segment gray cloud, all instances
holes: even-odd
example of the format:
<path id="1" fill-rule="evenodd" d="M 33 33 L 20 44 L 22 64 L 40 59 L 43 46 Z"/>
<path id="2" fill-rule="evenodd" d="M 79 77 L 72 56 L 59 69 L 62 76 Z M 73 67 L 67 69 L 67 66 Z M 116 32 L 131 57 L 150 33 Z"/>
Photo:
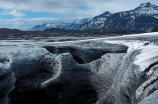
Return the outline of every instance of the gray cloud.
<path id="1" fill-rule="evenodd" d="M 37 24 L 41 25 L 41 24 L 45 23 L 49 23 L 61 21 L 61 19 L 55 18 L 35 18 L 27 19 L 17 18 L 13 18 L 15 19 L 4 20 L 0 20 L 0 25 L 1 23 L 0 28 L 7 28 L 16 29 L 27 30 L 31 28 Z"/>
<path id="2" fill-rule="evenodd" d="M 102 13 L 106 11 L 109 11 L 113 13 L 121 11 L 128 10 L 132 9 L 140 5 L 140 3 L 144 3 L 150 1 L 148 0 L 13 0 L 0 0 L 0 8 L 12 10 L 22 11 L 39 12 L 47 12 L 63 14 L 67 15 L 68 18 L 69 14 L 71 16 L 73 16 L 88 17 L 94 16 Z M 150 0 L 151 3 L 156 4 L 158 5 L 158 1 L 156 0 Z M 80 8 L 81 7 L 85 7 L 86 9 L 87 10 Z"/>

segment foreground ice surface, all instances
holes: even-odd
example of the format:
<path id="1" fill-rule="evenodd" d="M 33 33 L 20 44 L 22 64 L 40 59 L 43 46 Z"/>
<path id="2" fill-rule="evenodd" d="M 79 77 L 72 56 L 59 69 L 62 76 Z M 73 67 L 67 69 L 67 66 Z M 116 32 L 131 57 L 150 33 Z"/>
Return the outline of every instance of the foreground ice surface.
<path id="1" fill-rule="evenodd" d="M 11 90 L 12 91 L 14 89 L 15 77 L 13 73 L 8 67 L 3 64 L 0 63 L 0 104 L 8 104 L 9 101 L 8 96 Z"/>
<path id="2" fill-rule="evenodd" d="M 91 39 L 87 40 L 63 42 L 54 42 L 46 43 L 41 45 L 33 43 L 30 43 L 33 45 L 25 45 L 20 47 L 14 46 L 6 46 L 0 47 L 0 62 L 12 70 L 17 80 L 15 85 L 15 89 L 11 92 L 9 96 L 10 100 L 13 104 L 44 104 L 110 104 L 157 104 L 156 102 L 158 86 L 158 45 L 158 33 L 148 33 L 146 34 L 141 34 L 109 38 Z M 2 72 L 7 72 L 7 70 L 0 70 Z"/>
<path id="3" fill-rule="evenodd" d="M 139 56 L 138 54 L 134 62 L 136 65 L 140 66 L 140 70 L 143 71 L 144 71 L 152 64 L 157 62 L 158 60 L 157 61 L 158 55 L 157 57 L 158 53 L 158 46 L 153 45 L 149 45 L 147 46 L 143 46 L 137 49 L 137 50 L 141 50 Z"/>

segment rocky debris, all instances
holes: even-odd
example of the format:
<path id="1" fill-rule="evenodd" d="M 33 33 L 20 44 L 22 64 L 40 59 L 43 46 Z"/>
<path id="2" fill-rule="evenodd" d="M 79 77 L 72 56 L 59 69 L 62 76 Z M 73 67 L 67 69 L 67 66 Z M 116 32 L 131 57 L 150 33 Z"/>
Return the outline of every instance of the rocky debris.
<path id="1" fill-rule="evenodd" d="M 13 73 L 8 67 L 1 63 L 0 64 L 0 104 L 8 104 L 10 101 L 8 97 L 9 93 L 14 89 L 14 84 L 16 79 L 15 78 Z"/>

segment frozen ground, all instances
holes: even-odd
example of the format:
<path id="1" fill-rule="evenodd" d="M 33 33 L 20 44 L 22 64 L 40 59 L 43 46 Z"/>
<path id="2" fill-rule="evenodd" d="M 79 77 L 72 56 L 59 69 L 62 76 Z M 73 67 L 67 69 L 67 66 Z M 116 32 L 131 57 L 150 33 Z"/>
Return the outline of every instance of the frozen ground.
<path id="1" fill-rule="evenodd" d="M 85 37 L 81 39 L 72 37 L 67 39 L 59 38 L 58 39 L 50 38 L 44 39 L 36 38 L 33 40 L 6 40 L 0 41 L 1 46 L 0 49 L 0 60 L 3 71 L 13 71 L 16 78 L 15 88 L 9 95 L 10 101 L 14 104 L 73 104 L 157 104 L 158 100 L 156 99 L 158 92 L 158 64 L 158 33 L 148 33 L 144 34 L 139 34 L 124 36 L 105 38 L 85 39 Z M 7 101 L 7 94 L 11 89 L 11 88 L 6 91 L 6 95 L 1 97 L 0 99 L 6 99 L 2 101 Z M 9 77 L 4 77 L 3 82 L 7 79 Z M 14 80 L 9 84 L 13 86 Z M 11 74 L 12 78 L 14 76 Z M 7 68 L 3 67 L 6 66 Z"/>

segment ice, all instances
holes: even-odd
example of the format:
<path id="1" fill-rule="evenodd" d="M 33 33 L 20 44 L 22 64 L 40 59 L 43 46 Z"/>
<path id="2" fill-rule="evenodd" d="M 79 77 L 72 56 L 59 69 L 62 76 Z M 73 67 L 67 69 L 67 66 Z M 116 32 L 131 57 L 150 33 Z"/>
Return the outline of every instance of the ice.
<path id="1" fill-rule="evenodd" d="M 8 67 L 1 63 L 0 64 L 0 76 L 1 76 L 11 71 Z"/>
<path id="2" fill-rule="evenodd" d="M 146 70 L 149 66 L 150 65 L 156 62 L 157 62 L 158 56 L 157 52 L 158 54 L 158 46 L 152 45 L 147 45 L 149 46 L 144 46 L 137 49 L 142 51 L 141 52 L 139 55 L 138 54 L 134 62 L 133 63 L 139 66 L 140 66 L 140 70 L 143 71 L 145 71 L 145 68 Z"/>
<path id="3" fill-rule="evenodd" d="M 139 66 L 140 66 L 140 71 L 145 71 L 145 68 L 146 70 L 149 66 L 150 65 L 157 61 L 158 56 L 157 52 L 158 54 L 158 46 L 154 45 L 153 45 L 148 41 L 136 41 L 132 40 L 134 41 L 129 40 L 131 41 L 127 40 L 123 40 L 121 41 L 103 41 L 105 42 L 113 44 L 121 44 L 125 45 L 129 47 L 127 51 L 127 55 L 123 58 L 126 58 L 131 52 L 140 50 L 141 52 L 135 59 L 135 61 L 133 63 Z M 150 44 L 146 46 L 145 44 Z"/>

